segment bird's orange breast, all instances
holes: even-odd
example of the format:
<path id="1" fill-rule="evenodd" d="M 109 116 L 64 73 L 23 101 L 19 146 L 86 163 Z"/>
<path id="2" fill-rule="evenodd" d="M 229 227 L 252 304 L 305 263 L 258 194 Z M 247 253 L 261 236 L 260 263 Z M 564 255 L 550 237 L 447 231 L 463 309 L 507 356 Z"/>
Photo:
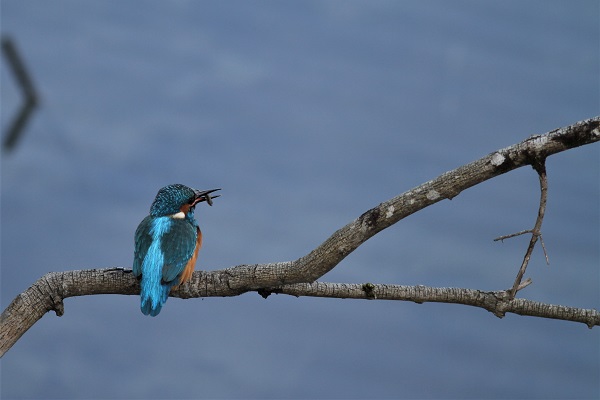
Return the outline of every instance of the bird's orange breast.
<path id="1" fill-rule="evenodd" d="M 200 247 L 202 246 L 202 234 L 199 228 L 197 228 L 197 237 L 196 244 L 194 252 L 192 256 L 186 265 L 181 275 L 179 284 L 183 284 L 190 280 L 195 267 L 195 265 Z"/>

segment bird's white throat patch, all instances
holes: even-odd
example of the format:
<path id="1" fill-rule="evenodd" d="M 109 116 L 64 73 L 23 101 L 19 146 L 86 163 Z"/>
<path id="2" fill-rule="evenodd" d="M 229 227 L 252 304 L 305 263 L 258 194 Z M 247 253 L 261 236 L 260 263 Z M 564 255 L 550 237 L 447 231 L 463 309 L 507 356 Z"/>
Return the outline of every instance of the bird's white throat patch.
<path id="1" fill-rule="evenodd" d="M 182 211 L 179 212 L 172 215 L 171 214 L 171 218 L 180 219 L 184 219 L 185 217 L 185 213 Z"/>

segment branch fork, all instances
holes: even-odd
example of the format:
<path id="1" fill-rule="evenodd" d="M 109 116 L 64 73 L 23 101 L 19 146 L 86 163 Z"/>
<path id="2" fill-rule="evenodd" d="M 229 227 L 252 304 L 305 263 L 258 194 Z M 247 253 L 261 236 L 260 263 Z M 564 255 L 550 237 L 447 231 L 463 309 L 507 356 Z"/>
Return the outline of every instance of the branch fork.
<path id="1" fill-rule="evenodd" d="M 529 262 L 536 243 L 539 237 L 545 257 L 546 262 L 549 266 L 549 259 L 545 245 L 542 237 L 541 228 L 545 214 L 546 206 L 547 202 L 548 184 L 545 162 L 545 158 L 533 163 L 533 167 L 538 174 L 540 185 L 540 199 L 538 213 L 533 229 L 521 231 L 516 233 L 498 237 L 493 241 L 500 241 L 529 233 L 532 235 L 522 263 L 512 287 L 509 292 L 509 300 L 515 299 L 516 293 L 531 283 L 529 278 L 527 284 L 522 285 L 522 280 Z"/>
<path id="2" fill-rule="evenodd" d="M 500 317 L 508 313 L 581 322 L 591 327 L 600 325 L 600 313 L 596 310 L 561 306 L 514 298 L 516 293 L 531 283 L 530 279 L 522 280 L 534 247 L 539 237 L 545 250 L 541 236 L 541 227 L 545 211 L 547 195 L 546 158 L 553 154 L 600 141 L 600 117 L 594 117 L 566 127 L 532 137 L 453 170 L 378 205 L 335 232 L 313 251 L 294 261 L 237 266 L 215 271 L 196 271 L 190 282 L 171 292 L 171 296 L 183 298 L 221 296 L 235 296 L 255 290 L 264 297 L 274 293 L 302 296 L 412 301 L 416 303 L 441 302 L 468 305 L 485 309 Z M 439 288 L 366 283 L 360 284 L 316 282 L 319 278 L 339 264 L 342 260 L 372 236 L 415 212 L 445 199 L 450 199 L 472 186 L 525 165 L 532 165 L 540 177 L 541 197 L 537 220 L 533 229 L 498 238 L 500 240 L 527 233 L 533 234 L 515 282 L 510 290 L 494 292 L 457 288 Z M 130 269 L 108 268 L 48 273 L 15 298 L 0 316 L 0 358 L 36 322 L 49 311 L 55 310 L 58 317 L 64 313 L 63 299 L 70 297 L 100 294 L 138 295 L 140 288 Z"/>

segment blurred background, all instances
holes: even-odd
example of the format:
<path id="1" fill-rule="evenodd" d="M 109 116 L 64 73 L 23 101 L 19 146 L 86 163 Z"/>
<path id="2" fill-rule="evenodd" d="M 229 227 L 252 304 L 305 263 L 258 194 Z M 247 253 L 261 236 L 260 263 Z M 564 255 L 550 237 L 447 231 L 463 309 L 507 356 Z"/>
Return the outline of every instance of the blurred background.
<path id="1" fill-rule="evenodd" d="M 63 1 L 1 0 L 2 34 L 12 36 L 32 76 L 41 101 L 14 150 L 1 154 L 1 309 L 48 271 L 132 266 L 133 235 L 160 186 L 179 182 L 199 189 L 224 188 L 213 208 L 199 206 L 196 215 L 205 237 L 197 268 L 212 270 L 243 264 L 291 260 L 304 255 L 338 229 L 372 207 L 442 173 L 534 135 L 600 114 L 600 4 L 596 1 L 204 1 Z M 1 398 L 589 398 L 600 397 L 600 331 L 581 324 L 510 315 L 501 320 L 484 310 L 457 305 L 300 298 L 250 293 L 235 298 L 170 299 L 157 319 L 141 315 L 138 296 L 105 295 L 66 299 L 64 317 L 46 314 L 1 360 Z M 525 236 L 498 243 L 492 238 L 533 227 L 539 200 L 538 175 L 530 168 L 523 168 L 484 183 L 407 218 L 368 241 L 320 280 L 338 282 L 449 286 L 498 291 L 511 286 L 529 241 Z M 586 308 L 600 308 L 599 242 L 600 146 L 590 145 L 553 156 L 548 160 L 549 198 L 543 233 L 551 264 L 547 267 L 540 247 L 536 248 L 526 276 L 534 282 L 519 295 L 533 300 Z M 1 63 L 2 135 L 23 101 L 5 57 Z"/>

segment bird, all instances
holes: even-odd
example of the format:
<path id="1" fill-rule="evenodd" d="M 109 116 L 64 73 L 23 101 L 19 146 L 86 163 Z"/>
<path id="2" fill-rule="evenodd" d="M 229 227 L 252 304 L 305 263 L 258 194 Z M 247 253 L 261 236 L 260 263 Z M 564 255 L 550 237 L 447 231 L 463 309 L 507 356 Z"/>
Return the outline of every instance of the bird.
<path id="1" fill-rule="evenodd" d="M 168 298 L 171 289 L 188 281 L 192 276 L 199 250 L 202 244 L 202 234 L 194 215 L 195 206 L 204 201 L 212 207 L 213 199 L 220 196 L 210 194 L 221 189 L 197 190 L 181 184 L 173 184 L 164 187 L 159 190 L 150 208 L 149 215 L 142 220 L 135 232 L 135 244 L 133 266 L 133 274 L 140 282 L 140 309 L 144 315 L 157 316 Z"/>

